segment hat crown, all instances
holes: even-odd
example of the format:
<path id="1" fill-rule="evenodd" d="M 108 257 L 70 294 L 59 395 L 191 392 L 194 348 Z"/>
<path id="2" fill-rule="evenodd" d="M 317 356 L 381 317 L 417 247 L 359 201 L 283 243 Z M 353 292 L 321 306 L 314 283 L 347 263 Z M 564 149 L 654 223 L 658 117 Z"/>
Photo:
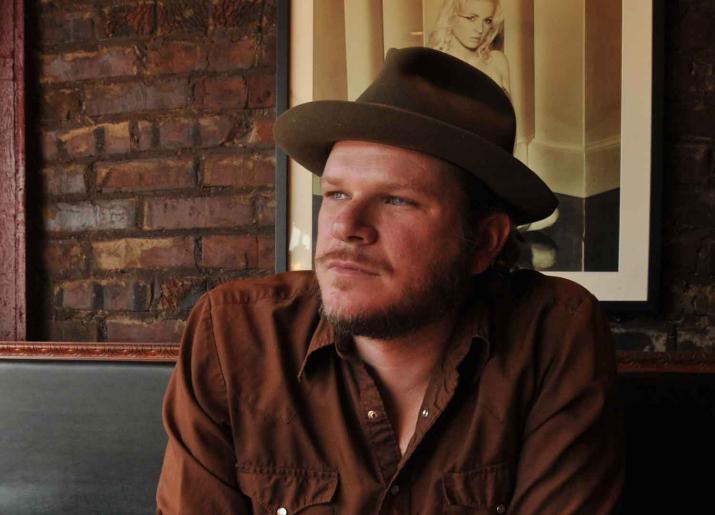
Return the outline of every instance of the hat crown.
<path id="1" fill-rule="evenodd" d="M 508 97 L 499 85 L 484 73 L 460 59 L 432 49 L 418 47 L 388 50 L 383 68 L 374 82 L 358 97 L 357 102 L 385 105 L 421 114 L 461 128 L 478 135 L 512 154 L 514 146 L 516 125 L 514 109 Z"/>

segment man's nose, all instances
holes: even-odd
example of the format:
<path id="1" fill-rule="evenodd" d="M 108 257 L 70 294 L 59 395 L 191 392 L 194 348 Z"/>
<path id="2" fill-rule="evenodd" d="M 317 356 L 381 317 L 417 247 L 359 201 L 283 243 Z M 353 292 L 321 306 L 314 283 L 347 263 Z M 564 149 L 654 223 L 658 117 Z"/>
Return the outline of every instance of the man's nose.
<path id="1" fill-rule="evenodd" d="M 349 243 L 365 245 L 373 243 L 377 238 L 377 232 L 374 226 L 370 222 L 367 207 L 356 203 L 349 203 L 342 207 L 340 211 L 333 220 L 331 227 L 331 235 L 336 239 Z"/>

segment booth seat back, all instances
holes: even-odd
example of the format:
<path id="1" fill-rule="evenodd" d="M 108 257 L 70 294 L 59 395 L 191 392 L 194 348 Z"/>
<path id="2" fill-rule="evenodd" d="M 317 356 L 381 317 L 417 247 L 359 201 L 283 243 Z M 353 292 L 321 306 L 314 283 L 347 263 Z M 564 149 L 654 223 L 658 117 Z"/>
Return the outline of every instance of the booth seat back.
<path id="1" fill-rule="evenodd" d="M 173 364 L 39 361 L 0 361 L 0 515 L 118 514 L 125 515 L 155 513 L 154 496 L 166 440 L 161 423 L 161 402 Z M 626 478 L 622 513 L 636 515 L 666 513 L 715 513 L 715 374 L 629 374 L 620 376 L 621 396 L 624 402 L 626 430 Z"/>
<path id="2" fill-rule="evenodd" d="M 154 497 L 166 439 L 161 423 L 161 402 L 173 364 L 122 363 L 116 362 L 0 361 L 0 515 L 123 514 L 154 514 Z"/>

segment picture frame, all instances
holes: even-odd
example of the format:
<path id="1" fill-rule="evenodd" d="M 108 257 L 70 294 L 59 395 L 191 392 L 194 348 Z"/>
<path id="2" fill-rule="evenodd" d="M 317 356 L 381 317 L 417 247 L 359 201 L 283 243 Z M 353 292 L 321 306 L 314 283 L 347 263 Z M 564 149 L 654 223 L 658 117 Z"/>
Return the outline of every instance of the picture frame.
<path id="1" fill-rule="evenodd" d="M 605 196 L 597 186 L 593 197 L 587 190 L 581 198 L 574 194 L 559 194 L 570 187 L 552 187 L 561 201 L 563 221 L 567 212 L 594 213 L 589 220 L 585 214 L 566 239 L 559 241 L 558 252 L 567 247 L 586 249 L 576 258 L 580 270 L 543 269 L 544 273 L 575 280 L 596 295 L 610 313 L 651 312 L 657 310 L 660 273 L 662 161 L 663 0 L 638 0 L 619 4 L 621 73 L 618 122 L 619 138 L 616 202 L 615 227 L 606 225 L 603 207 L 596 206 Z M 283 54 L 288 62 L 290 93 L 284 108 L 317 99 L 352 99 L 367 86 L 381 65 L 381 59 L 388 47 L 410 42 L 409 37 L 419 33 L 424 43 L 429 24 L 425 21 L 418 30 L 402 30 L 402 34 L 395 35 L 395 16 L 405 16 L 411 6 L 422 4 L 424 13 L 429 2 L 433 18 L 442 0 L 383 2 L 375 0 L 351 7 L 355 12 L 345 12 L 344 4 L 319 0 L 290 2 L 289 40 Z M 285 159 L 281 176 L 287 179 L 285 209 L 278 223 L 283 245 L 278 247 L 277 270 L 310 269 L 311 265 L 316 211 L 319 200 L 315 177 L 278 152 L 278 161 Z M 361 63 L 349 64 L 351 57 L 339 56 L 347 48 L 367 48 L 376 37 L 378 51 L 366 51 Z M 593 249 L 611 248 L 611 257 L 589 270 L 588 244 Z M 506 15 L 516 12 L 514 5 L 534 4 L 525 0 L 501 0 Z M 588 15 L 595 19 L 594 11 L 584 8 L 584 17 L 578 20 L 588 27 Z M 325 17 L 351 18 L 341 31 L 340 24 Z M 538 248 L 541 241 L 529 242 L 530 233 L 526 233 L 528 249 Z M 588 161 L 588 153 L 600 143 L 586 143 L 584 152 Z M 610 240 L 589 240 L 589 234 L 609 236 Z M 501 45 L 513 43 L 514 35 L 502 39 Z M 595 170 L 603 167 L 596 158 L 591 166 Z M 512 90 L 517 117 L 520 107 Z M 594 181 L 586 177 L 584 181 L 588 190 Z M 584 68 L 593 67 L 590 62 L 581 62 Z M 341 68 L 348 67 L 349 73 L 339 74 Z M 605 83 L 602 79 L 596 86 L 603 88 Z M 582 238 L 574 244 L 574 234 Z M 359 19 L 367 20 L 360 29 Z M 604 46 L 597 40 L 592 46 Z"/>

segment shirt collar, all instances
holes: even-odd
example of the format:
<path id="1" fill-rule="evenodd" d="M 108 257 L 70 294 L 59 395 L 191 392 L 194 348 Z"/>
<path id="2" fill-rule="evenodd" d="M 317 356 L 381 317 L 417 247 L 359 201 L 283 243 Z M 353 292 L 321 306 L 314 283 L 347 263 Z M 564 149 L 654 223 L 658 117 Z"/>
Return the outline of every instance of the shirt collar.
<path id="1" fill-rule="evenodd" d="M 483 364 L 489 359 L 491 352 L 491 342 L 489 336 L 489 304 L 486 293 L 482 290 L 472 297 L 465 307 L 459 319 L 442 363 L 444 370 L 457 368 L 477 342 L 481 343 L 480 348 L 483 353 Z M 303 379 L 309 362 L 314 360 L 314 355 L 323 349 L 333 347 L 338 355 L 345 360 L 348 349 L 341 342 L 333 327 L 327 319 L 321 314 L 297 376 L 299 383 Z"/>
<path id="2" fill-rule="evenodd" d="M 336 345 L 336 334 L 331 324 L 321 315 L 314 331 L 305 356 L 297 376 L 299 382 L 301 381 L 304 375 L 308 362 L 313 354 L 323 348 Z"/>

